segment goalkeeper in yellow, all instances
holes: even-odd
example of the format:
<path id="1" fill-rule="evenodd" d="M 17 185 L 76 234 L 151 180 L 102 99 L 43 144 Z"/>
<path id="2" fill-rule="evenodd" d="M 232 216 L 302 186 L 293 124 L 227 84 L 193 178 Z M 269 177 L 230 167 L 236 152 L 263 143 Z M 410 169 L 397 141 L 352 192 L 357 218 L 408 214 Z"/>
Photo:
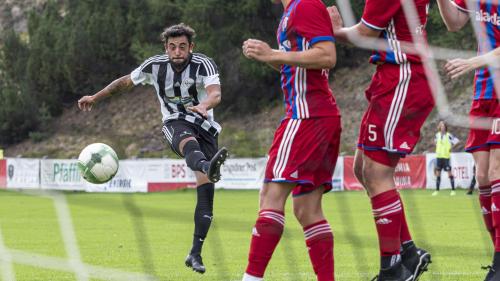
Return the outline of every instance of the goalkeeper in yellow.
<path id="1" fill-rule="evenodd" d="M 434 196 L 438 195 L 440 187 L 441 177 L 441 171 L 444 169 L 448 174 L 450 181 L 452 189 L 450 195 L 452 196 L 456 195 L 455 190 L 454 178 L 451 169 L 450 160 L 451 152 L 452 148 L 458 144 L 459 140 L 449 132 L 448 133 L 447 126 L 444 121 L 440 121 L 438 125 L 438 131 L 435 137 L 434 141 L 436 145 L 436 165 L 434 171 L 436 178 L 436 190 L 431 194 Z"/>

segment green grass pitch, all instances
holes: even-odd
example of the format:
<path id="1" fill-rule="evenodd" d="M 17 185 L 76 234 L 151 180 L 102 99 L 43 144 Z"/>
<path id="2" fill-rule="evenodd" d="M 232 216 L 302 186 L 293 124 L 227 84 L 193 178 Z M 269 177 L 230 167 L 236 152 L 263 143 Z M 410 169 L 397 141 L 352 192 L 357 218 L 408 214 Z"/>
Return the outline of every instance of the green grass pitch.
<path id="1" fill-rule="evenodd" d="M 196 194 L 194 190 L 149 194 L 114 194 L 64 193 L 68 203 L 81 257 L 86 265 L 98 266 L 130 272 L 152 273 L 159 280 L 185 281 L 200 280 L 240 280 L 245 268 L 252 228 L 256 218 L 258 203 L 258 191 L 240 191 L 216 190 L 215 199 L 214 222 L 204 247 L 203 259 L 208 271 L 203 276 L 193 272 L 184 266 L 184 259 L 190 248 L 193 228 L 193 216 Z M 432 197 L 430 191 L 402 191 L 408 221 L 416 244 L 430 251 L 433 259 L 430 269 L 420 280 L 449 280 L 457 281 L 482 280 L 486 273 L 481 267 L 491 261 L 492 244 L 484 228 L 477 200 L 477 194 L 467 197 L 461 189 L 455 197 L 449 197 L 449 191 L 441 191 L 440 196 Z M 378 268 L 378 244 L 369 201 L 364 192 L 339 192 L 326 194 L 323 201 L 323 208 L 334 231 L 335 241 L 335 264 L 336 280 L 368 280 L 375 275 Z M 34 257 L 42 256 L 63 259 L 67 256 L 54 203 L 50 198 L 9 191 L 0 191 L 0 226 L 5 246 L 13 252 L 29 253 Z M 316 280 L 308 258 L 301 228 L 293 216 L 290 199 L 286 211 L 286 225 L 284 235 L 272 259 L 265 276 L 268 281 L 289 281 Z M 17 281 L 41 281 L 78 280 L 72 272 L 37 267 L 16 259 L 12 266 Z M 0 260 L 0 279 L 2 265 Z"/>

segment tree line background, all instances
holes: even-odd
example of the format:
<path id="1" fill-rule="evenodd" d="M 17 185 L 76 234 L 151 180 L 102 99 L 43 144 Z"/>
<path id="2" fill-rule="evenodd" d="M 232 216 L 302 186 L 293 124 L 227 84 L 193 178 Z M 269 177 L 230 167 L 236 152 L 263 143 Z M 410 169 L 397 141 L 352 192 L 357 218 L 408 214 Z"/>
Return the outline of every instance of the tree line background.
<path id="1" fill-rule="evenodd" d="M 166 26 L 182 22 L 191 25 L 197 32 L 195 51 L 204 53 L 213 58 L 219 66 L 224 90 L 224 102 L 221 106 L 222 117 L 254 113 L 280 99 L 280 95 L 270 94 L 279 92 L 279 82 L 273 70 L 262 64 L 247 60 L 241 54 L 241 43 L 248 38 L 260 38 L 276 46 L 275 31 L 282 12 L 282 5 L 274 5 L 268 0 L 237 1 L 227 0 L 76 0 L 47 1 L 43 7 L 29 12 L 28 34 L 18 34 L 11 30 L 4 31 L 0 38 L 0 144 L 12 144 L 29 137 L 33 139 L 46 137 L 52 119 L 60 115 L 65 107 L 73 106 L 78 97 L 94 93 L 116 78 L 129 73 L 147 57 L 164 52 L 159 36 Z M 434 2 L 427 28 L 430 42 L 436 45 L 453 48 L 460 47 L 474 49 L 475 41 L 470 27 L 459 33 L 448 33 L 441 21 L 437 8 Z M 350 46 L 337 44 L 338 62 L 336 68 L 353 67 L 366 62 L 367 52 Z M 363 0 L 354 0 L 350 2 L 358 19 L 362 12 Z M 331 6 L 335 1 L 329 0 L 324 3 Z"/>

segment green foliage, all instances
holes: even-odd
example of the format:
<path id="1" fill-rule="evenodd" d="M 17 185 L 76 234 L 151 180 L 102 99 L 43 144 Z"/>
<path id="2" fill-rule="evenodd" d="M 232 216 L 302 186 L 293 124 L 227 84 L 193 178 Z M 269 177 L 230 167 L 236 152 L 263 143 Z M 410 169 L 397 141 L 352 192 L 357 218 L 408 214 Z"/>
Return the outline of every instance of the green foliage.
<path id="1" fill-rule="evenodd" d="M 426 28 L 428 35 L 429 42 L 430 44 L 442 47 L 452 48 L 454 49 L 458 47 L 462 49 L 473 50 L 476 48 L 476 41 L 473 34 L 472 26 L 469 24 L 462 29 L 461 31 L 457 32 L 448 32 L 442 20 L 436 3 L 432 2 L 427 26 Z"/>
<path id="2" fill-rule="evenodd" d="M 26 47 L 16 34 L 12 31 L 7 31 L 2 38 L 3 46 L 0 50 L 0 139 L 0 143 L 6 143 L 19 141 L 26 137 L 28 131 L 36 127 L 37 123 L 37 118 L 36 114 L 37 110 L 35 97 L 30 96 L 26 89 L 26 85 L 20 82 L 26 77 L 25 72 L 26 59 L 28 51 Z"/>

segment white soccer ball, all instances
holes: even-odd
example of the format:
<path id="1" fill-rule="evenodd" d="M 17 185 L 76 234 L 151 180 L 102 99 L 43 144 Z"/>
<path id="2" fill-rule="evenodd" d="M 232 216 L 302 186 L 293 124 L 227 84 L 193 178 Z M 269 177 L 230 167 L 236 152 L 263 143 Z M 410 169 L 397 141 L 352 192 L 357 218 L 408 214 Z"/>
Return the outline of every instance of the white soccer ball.
<path id="1" fill-rule="evenodd" d="M 117 155 L 111 147 L 102 143 L 93 143 L 83 149 L 78 158 L 78 167 L 83 178 L 90 183 L 99 184 L 107 182 L 114 177 L 118 170 L 119 164 Z"/>

